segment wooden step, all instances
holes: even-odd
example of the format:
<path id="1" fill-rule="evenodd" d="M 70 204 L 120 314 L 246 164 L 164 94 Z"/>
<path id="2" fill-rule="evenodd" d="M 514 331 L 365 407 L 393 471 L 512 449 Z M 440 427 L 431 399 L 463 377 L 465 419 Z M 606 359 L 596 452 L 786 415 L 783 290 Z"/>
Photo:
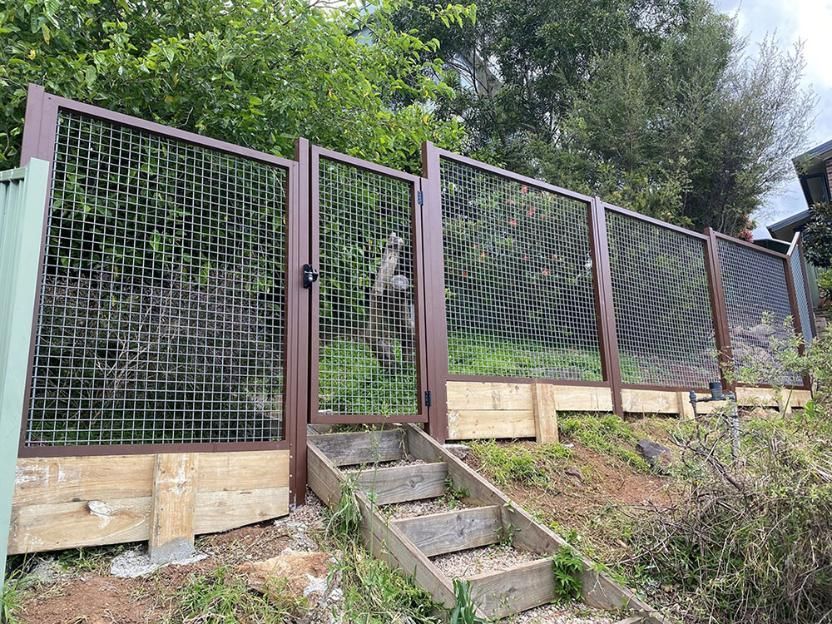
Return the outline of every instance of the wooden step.
<path id="1" fill-rule="evenodd" d="M 472 600 L 487 617 L 497 619 L 550 603 L 555 599 L 553 565 L 551 557 L 518 565 L 508 570 L 486 573 L 466 578 L 470 583 Z"/>
<path id="2" fill-rule="evenodd" d="M 383 505 L 439 497 L 445 493 L 445 484 L 448 472 L 447 465 L 443 462 L 413 464 L 384 468 L 367 469 L 361 472 L 358 477 L 357 484 L 378 505 Z"/>
<path id="3" fill-rule="evenodd" d="M 405 455 L 404 431 L 399 429 L 373 431 L 310 435 L 308 440 L 314 443 L 330 460 L 334 465 L 339 467 L 401 460 Z"/>
<path id="4" fill-rule="evenodd" d="M 398 520 L 393 522 L 423 553 L 429 557 L 495 544 L 501 540 L 502 521 L 500 507 L 494 505 L 467 509 L 457 510 Z"/>

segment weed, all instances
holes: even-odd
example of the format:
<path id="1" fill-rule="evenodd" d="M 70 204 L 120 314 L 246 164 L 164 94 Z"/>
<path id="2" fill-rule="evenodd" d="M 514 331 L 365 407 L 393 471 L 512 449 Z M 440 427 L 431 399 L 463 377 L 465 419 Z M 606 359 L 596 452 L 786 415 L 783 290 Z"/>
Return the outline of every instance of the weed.
<path id="1" fill-rule="evenodd" d="M 332 537 L 353 538 L 359 534 L 361 521 L 361 514 L 356 492 L 355 476 L 349 476 L 342 485 L 340 500 L 334 512 L 330 516 L 327 525 L 327 534 Z"/>
<path id="2" fill-rule="evenodd" d="M 471 594 L 470 582 L 462 579 L 453 579 L 453 589 L 455 597 L 455 605 L 451 613 L 450 620 L 450 624 L 486 624 L 485 620 L 477 616 L 475 607 Z"/>
<path id="3" fill-rule="evenodd" d="M 595 415 L 578 415 L 559 419 L 559 430 L 563 435 L 576 440 L 585 446 L 597 452 L 614 457 L 643 472 L 649 472 L 650 468 L 646 461 L 634 449 L 637 439 L 634 433 L 620 417 L 613 415 L 599 417 Z"/>
<path id="4" fill-rule="evenodd" d="M 583 561 L 569 546 L 563 546 L 552 557 L 555 592 L 555 600 L 560 603 L 577 601 L 581 598 L 582 584 L 581 576 L 583 572 Z"/>
<path id="5" fill-rule="evenodd" d="M 17 616 L 19 612 L 21 604 L 21 598 L 18 586 L 18 579 L 13 576 L 6 579 L 3 585 L 2 594 L 2 611 L 0 611 L 3 624 L 17 624 L 19 620 Z"/>
<path id="6" fill-rule="evenodd" d="M 510 525 L 501 525 L 497 533 L 498 543 L 502 546 L 513 546 L 514 538 L 518 530 L 515 526 L 508 524 Z"/>
<path id="7" fill-rule="evenodd" d="M 442 619 L 436 615 L 440 609 L 428 593 L 415 585 L 412 581 L 383 562 L 370 556 L 355 539 L 339 543 L 340 555 L 333 573 L 340 575 L 340 586 L 344 595 L 339 621 L 366 624 L 388 624 L 392 622 L 406 622 L 410 624 L 439 624 Z"/>
<path id="8" fill-rule="evenodd" d="M 274 579 L 262 595 L 250 592 L 242 579 L 231 574 L 227 568 L 221 567 L 205 575 L 192 575 L 185 586 L 178 593 L 179 610 L 183 621 L 204 624 L 235 624 L 239 622 L 250 622 L 260 624 L 281 624 L 289 618 L 302 615 L 308 605 L 304 599 L 295 597 L 287 590 L 285 579 Z"/>
<path id="9" fill-rule="evenodd" d="M 109 567 L 112 558 L 124 552 L 130 546 L 122 544 L 120 545 L 89 548 L 79 548 L 62 551 L 57 558 L 58 563 L 64 570 L 72 570 L 80 572 L 98 572 Z"/>
<path id="10" fill-rule="evenodd" d="M 445 489 L 444 502 L 450 509 L 454 509 L 458 507 L 464 499 L 468 498 L 470 494 L 466 488 L 456 486 L 453 480 L 450 476 L 446 478 L 445 485 Z"/>

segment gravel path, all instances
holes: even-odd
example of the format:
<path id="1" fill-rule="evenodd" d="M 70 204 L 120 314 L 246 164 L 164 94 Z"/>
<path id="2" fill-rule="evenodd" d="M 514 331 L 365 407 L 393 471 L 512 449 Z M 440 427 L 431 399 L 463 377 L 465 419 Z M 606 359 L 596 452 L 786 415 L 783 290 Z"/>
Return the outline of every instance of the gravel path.
<path id="1" fill-rule="evenodd" d="M 590 608 L 581 603 L 567 605 L 547 605 L 533 609 L 507 619 L 501 620 L 502 624 L 613 624 L 623 619 L 624 615 L 618 614 L 612 615 L 607 612 Z"/>
<path id="2" fill-rule="evenodd" d="M 395 520 L 416 517 L 462 509 L 471 507 L 460 500 L 451 500 L 445 497 L 438 497 L 440 498 L 427 499 L 402 503 L 392 504 L 381 507 L 380 510 L 388 519 Z"/>

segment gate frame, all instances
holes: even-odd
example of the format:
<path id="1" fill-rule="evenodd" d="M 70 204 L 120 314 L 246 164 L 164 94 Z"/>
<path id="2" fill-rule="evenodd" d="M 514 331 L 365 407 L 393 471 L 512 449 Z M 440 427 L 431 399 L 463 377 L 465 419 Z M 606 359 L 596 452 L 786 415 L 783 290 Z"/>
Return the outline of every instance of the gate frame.
<path id="1" fill-rule="evenodd" d="M 25 399 L 21 416 L 21 435 L 17 450 L 20 458 L 206 452 L 227 452 L 269 450 L 290 450 L 290 498 L 305 491 L 305 451 L 301 468 L 298 440 L 305 439 L 305 427 L 299 426 L 303 379 L 289 363 L 297 360 L 298 335 L 303 327 L 298 321 L 298 285 L 291 279 L 296 261 L 302 251 L 297 235 L 298 227 L 292 223 L 298 220 L 300 198 L 305 194 L 299 183 L 299 167 L 297 162 L 252 149 L 51 94 L 39 85 L 29 84 L 20 164 L 24 166 L 34 157 L 48 162 L 47 192 L 44 207 L 44 227 L 41 234 L 35 300 L 25 390 Z M 284 214 L 287 219 L 283 265 L 285 273 L 284 348 L 283 439 L 278 441 L 192 443 L 173 443 L 40 446 L 25 447 L 41 293 L 45 268 L 57 123 L 62 110 L 76 113 L 209 149 L 253 160 L 283 169 L 286 175 L 285 187 L 286 199 Z"/>
<path id="2" fill-rule="evenodd" d="M 310 265 L 316 268 L 320 268 L 320 192 L 319 179 L 321 158 L 332 161 L 410 184 L 411 190 L 411 238 L 413 253 L 413 267 L 416 363 L 416 383 L 419 414 L 384 415 L 376 414 L 323 414 L 319 411 L 320 353 L 320 288 L 316 287 L 317 282 L 310 288 L 309 343 L 308 408 L 309 422 L 313 424 L 373 424 L 396 423 L 428 423 L 435 404 L 429 394 L 431 377 L 429 373 L 426 314 L 426 292 L 424 250 L 423 216 L 425 203 L 421 177 L 316 145 L 309 144 L 309 203 Z M 320 279 L 327 279 L 324 273 Z"/>

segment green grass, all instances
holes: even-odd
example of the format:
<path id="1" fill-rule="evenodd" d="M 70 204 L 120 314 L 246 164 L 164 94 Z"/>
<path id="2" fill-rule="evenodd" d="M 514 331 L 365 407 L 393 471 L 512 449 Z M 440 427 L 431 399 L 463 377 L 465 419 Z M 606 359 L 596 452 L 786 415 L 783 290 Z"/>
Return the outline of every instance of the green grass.
<path id="1" fill-rule="evenodd" d="M 16 624 L 19 622 L 18 615 L 21 605 L 21 597 L 17 579 L 13 574 L 11 577 L 5 579 L 2 592 L 2 609 L 0 609 L 3 624 Z"/>
<path id="2" fill-rule="evenodd" d="M 320 346 L 320 409 L 339 413 L 391 415 L 400 414 L 414 414 L 418 411 L 415 367 L 405 365 L 395 374 L 386 374 L 378 363 L 367 343 L 361 340 L 340 339 Z M 396 355 L 401 362 L 401 353 Z"/>
<path id="3" fill-rule="evenodd" d="M 242 578 L 234 575 L 226 567 L 220 567 L 207 574 L 190 576 L 184 587 L 177 594 L 178 612 L 172 621 L 205 624 L 236 624 L 240 622 L 248 622 L 260 624 L 283 624 L 288 619 L 300 616 L 308 609 L 305 599 L 293 596 L 287 588 L 285 579 L 275 578 L 263 594 L 251 592 Z"/>
<path id="4" fill-rule="evenodd" d="M 601 416 L 590 414 L 567 417 L 559 419 L 559 429 L 562 435 L 575 440 L 587 447 L 597 452 L 614 457 L 643 472 L 650 472 L 650 467 L 642 456 L 638 454 L 635 448 L 638 438 L 626 422 L 619 417 L 614 415 Z"/>
<path id="5" fill-rule="evenodd" d="M 498 485 L 505 485 L 512 483 L 531 485 L 544 488 L 550 483 L 548 473 L 562 467 L 563 461 L 571 457 L 571 450 L 558 443 L 526 445 L 517 443 L 509 444 L 499 444 L 493 441 L 471 442 L 471 449 L 485 473 Z"/>

